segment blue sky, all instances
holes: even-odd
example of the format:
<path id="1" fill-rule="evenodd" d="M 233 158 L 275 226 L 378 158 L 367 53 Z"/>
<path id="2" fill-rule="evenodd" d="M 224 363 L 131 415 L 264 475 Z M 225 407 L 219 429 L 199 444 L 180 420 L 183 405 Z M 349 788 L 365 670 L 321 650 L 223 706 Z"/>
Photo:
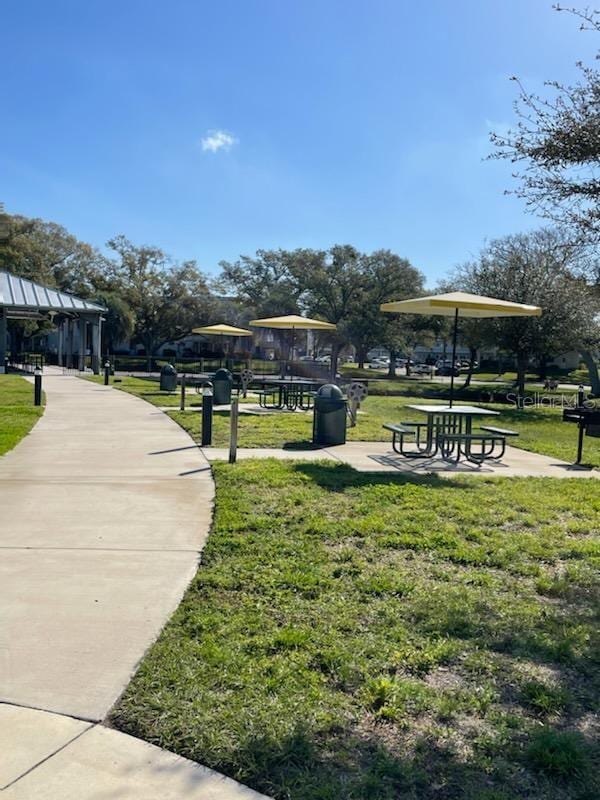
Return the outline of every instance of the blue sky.
<path id="1" fill-rule="evenodd" d="M 119 232 L 136 242 L 160 245 L 177 259 L 194 258 L 211 273 L 220 261 L 268 247 L 320 247 L 349 242 L 366 251 L 386 246 L 406 257 L 425 272 L 431 284 L 446 271 L 477 252 L 484 240 L 538 226 L 518 199 L 502 194 L 512 184 L 510 164 L 486 161 L 489 129 L 504 127 L 513 120 L 514 73 L 535 89 L 546 78 L 575 79 L 577 58 L 591 62 L 597 43 L 593 33 L 579 33 L 574 18 L 552 11 L 550 0 L 431 0 L 423 5 L 407 0 L 253 0 L 142 2 L 137 0 L 24 1 L 2 5 L 3 55 L 0 70 L 0 197 L 9 212 L 55 220 L 97 247 Z"/>

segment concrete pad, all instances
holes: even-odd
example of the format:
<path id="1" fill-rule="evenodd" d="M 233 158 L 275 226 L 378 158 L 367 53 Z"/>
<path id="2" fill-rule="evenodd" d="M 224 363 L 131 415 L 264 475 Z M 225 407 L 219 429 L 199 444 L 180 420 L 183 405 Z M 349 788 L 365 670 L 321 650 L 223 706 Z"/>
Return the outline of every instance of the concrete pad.
<path id="1" fill-rule="evenodd" d="M 237 459 L 268 458 L 275 458 L 285 460 L 304 460 L 309 461 L 328 460 L 333 461 L 338 460 L 325 449 L 313 450 L 289 450 L 281 448 L 260 448 L 255 449 L 247 448 L 240 448 L 237 451 Z M 202 451 L 206 458 L 211 462 L 221 460 L 227 461 L 229 457 L 229 450 L 224 448 L 203 447 Z"/>
<path id="2" fill-rule="evenodd" d="M 19 778 L 40 763 L 51 756 L 89 728 L 90 724 L 64 716 L 46 713 L 42 711 L 0 704 L 0 750 L 2 757 L 0 764 L 0 790 Z"/>
<path id="3" fill-rule="evenodd" d="M 19 550 L 3 550 L 0 566 L 0 585 L 2 589 L 2 624 L 0 628 L 0 700 L 44 709 L 92 720 L 102 719 L 126 686 L 137 664 L 179 602 L 197 567 L 198 555 L 193 552 L 94 550 Z"/>
<path id="4" fill-rule="evenodd" d="M 264 800 L 264 796 L 213 771 L 124 734 L 96 725 L 55 755 L 6 789 L 3 795 L 7 800 L 111 800 L 201 800 Z"/>
<path id="5" fill-rule="evenodd" d="M 554 458 L 507 446 L 504 458 L 500 462 L 490 461 L 480 466 L 464 461 L 455 464 L 444 461 L 441 457 L 411 459 L 395 453 L 388 442 L 348 442 L 343 445 L 331 446 L 316 450 L 292 450 L 272 448 L 255 449 L 240 448 L 237 453 L 238 459 L 263 458 L 295 459 L 312 461 L 321 460 L 335 460 L 347 464 L 358 471 L 396 473 L 411 475 L 435 475 L 443 478 L 459 475 L 470 475 L 484 477 L 539 477 L 600 479 L 600 471 L 576 466 Z M 203 448 L 202 451 L 209 461 L 228 460 L 228 450 L 224 448 Z"/>

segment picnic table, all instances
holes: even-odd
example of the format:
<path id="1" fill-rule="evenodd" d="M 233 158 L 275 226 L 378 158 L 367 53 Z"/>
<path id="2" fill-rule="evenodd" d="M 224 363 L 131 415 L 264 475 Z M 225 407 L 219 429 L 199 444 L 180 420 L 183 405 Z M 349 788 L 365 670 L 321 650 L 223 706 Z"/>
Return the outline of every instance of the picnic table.
<path id="1" fill-rule="evenodd" d="M 457 462 L 462 458 L 468 461 L 479 464 L 488 459 L 498 460 L 504 455 L 507 437 L 517 435 L 515 431 L 489 426 L 483 426 L 477 431 L 473 431 L 473 421 L 482 418 L 498 416 L 499 412 L 477 406 L 459 405 L 411 404 L 406 408 L 425 414 L 427 418 L 427 422 L 403 422 L 399 424 L 389 423 L 383 426 L 392 431 L 393 437 L 392 444 L 395 451 L 408 458 L 431 458 L 440 453 L 445 460 Z M 411 449 L 407 448 L 405 440 L 409 436 L 414 439 Z"/>
<path id="2" fill-rule="evenodd" d="M 285 409 L 292 410 L 299 408 L 303 410 L 308 410 L 312 409 L 314 392 L 323 384 L 324 380 L 288 379 L 266 379 L 261 381 L 253 380 L 253 385 L 258 384 L 261 388 L 259 392 L 259 404 L 266 409 L 281 410 Z"/>

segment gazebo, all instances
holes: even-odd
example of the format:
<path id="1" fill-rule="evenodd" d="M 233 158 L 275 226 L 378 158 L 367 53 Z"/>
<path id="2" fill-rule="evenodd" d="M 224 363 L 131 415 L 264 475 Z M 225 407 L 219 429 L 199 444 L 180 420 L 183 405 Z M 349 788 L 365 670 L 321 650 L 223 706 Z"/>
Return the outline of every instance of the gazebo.
<path id="1" fill-rule="evenodd" d="M 59 366 L 84 370 L 88 338 L 88 326 L 91 326 L 91 358 L 93 372 L 98 374 L 100 369 L 102 316 L 106 309 L 98 305 L 68 293 L 44 286 L 0 270 L 0 373 L 5 371 L 7 344 L 7 322 L 12 319 L 23 320 L 40 320 L 49 319 L 57 325 L 58 341 L 57 353 Z M 77 363 L 74 363 L 75 341 L 77 341 Z"/>

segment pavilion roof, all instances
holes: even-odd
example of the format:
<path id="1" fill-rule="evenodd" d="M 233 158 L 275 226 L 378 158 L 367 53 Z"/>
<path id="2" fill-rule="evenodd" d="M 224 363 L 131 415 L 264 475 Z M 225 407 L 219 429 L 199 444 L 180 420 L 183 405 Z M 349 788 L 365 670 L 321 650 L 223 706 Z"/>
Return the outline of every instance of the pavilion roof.
<path id="1" fill-rule="evenodd" d="M 86 312 L 102 312 L 106 310 L 101 306 L 68 293 L 44 286 L 24 278 L 16 276 L 4 271 L 0 271 L 0 306 L 14 311 L 27 311 Z"/>

